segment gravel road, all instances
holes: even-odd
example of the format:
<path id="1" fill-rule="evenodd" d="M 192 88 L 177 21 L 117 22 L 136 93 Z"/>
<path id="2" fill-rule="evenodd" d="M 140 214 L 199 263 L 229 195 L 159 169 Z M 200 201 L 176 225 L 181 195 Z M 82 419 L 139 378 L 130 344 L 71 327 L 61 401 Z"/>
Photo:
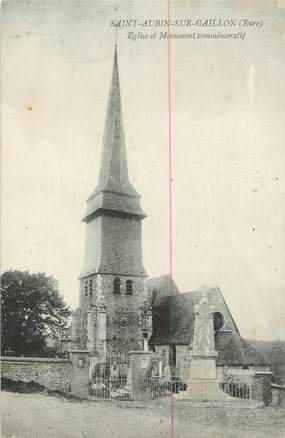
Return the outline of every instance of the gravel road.
<path id="1" fill-rule="evenodd" d="M 128 402 L 97 402 L 70 400 L 62 397 L 50 396 L 42 394 L 25 394 L 6 392 L 2 391 L 0 398 L 1 402 L 2 424 L 2 438 L 125 438 L 157 438 L 161 437 L 168 438 L 246 438 L 285 437 L 285 408 L 240 409 L 212 408 L 181 406 L 174 407 L 174 424 L 171 420 L 171 403 L 164 401 L 159 404 L 151 403 L 147 405 L 141 405 Z"/>

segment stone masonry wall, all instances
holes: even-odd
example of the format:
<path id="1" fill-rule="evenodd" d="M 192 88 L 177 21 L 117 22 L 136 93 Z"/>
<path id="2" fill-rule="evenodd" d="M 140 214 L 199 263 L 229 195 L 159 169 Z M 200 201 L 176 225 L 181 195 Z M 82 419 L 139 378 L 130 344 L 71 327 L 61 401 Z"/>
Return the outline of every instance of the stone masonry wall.
<path id="1" fill-rule="evenodd" d="M 117 352 L 124 351 L 137 350 L 142 349 L 142 340 L 141 313 L 140 306 L 142 306 L 145 294 L 144 287 L 144 279 L 140 277 L 136 277 L 120 276 L 121 284 L 121 293 L 117 295 L 113 293 L 113 283 L 115 276 L 111 275 L 105 275 L 102 280 L 102 292 L 104 296 L 104 301 L 106 306 L 107 318 L 107 349 L 111 354 L 113 350 Z M 130 278 L 133 282 L 133 295 L 126 295 L 126 280 Z"/>
<path id="2" fill-rule="evenodd" d="M 145 280 L 143 277 L 127 275 L 98 274 L 86 277 L 81 280 L 81 300 L 80 305 L 82 312 L 82 346 L 86 348 L 87 330 L 87 312 L 91 305 L 99 304 L 103 302 L 105 306 L 107 319 L 106 330 L 107 351 L 112 354 L 115 350 L 116 353 L 142 349 L 142 344 L 141 307 L 146 297 Z M 113 289 L 114 278 L 120 278 L 121 286 L 120 294 L 114 294 Z M 131 295 L 127 295 L 126 286 L 127 279 L 133 281 L 133 291 Z"/>
<path id="3" fill-rule="evenodd" d="M 1 376 L 14 381 L 30 382 L 33 381 L 51 390 L 58 390 L 69 393 L 71 384 L 71 364 L 68 359 L 46 358 L 35 358 L 13 357 L 1 357 Z"/>

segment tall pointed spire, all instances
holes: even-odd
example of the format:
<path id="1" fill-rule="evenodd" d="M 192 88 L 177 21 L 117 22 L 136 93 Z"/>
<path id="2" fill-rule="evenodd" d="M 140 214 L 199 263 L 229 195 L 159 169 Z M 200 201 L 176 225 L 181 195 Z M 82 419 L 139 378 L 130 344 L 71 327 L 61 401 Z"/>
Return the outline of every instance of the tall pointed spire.
<path id="1" fill-rule="evenodd" d="M 95 211 L 99 209 L 110 210 L 141 217 L 145 216 L 140 206 L 139 202 L 140 196 L 129 181 L 123 121 L 119 79 L 117 47 L 116 42 L 114 56 L 112 77 L 107 109 L 103 139 L 103 148 L 98 183 L 96 188 L 88 199 L 88 213 L 84 220 L 91 219 L 90 214 L 94 215 Z"/>
<path id="2" fill-rule="evenodd" d="M 115 50 L 113 68 L 111 87 L 108 101 L 103 142 L 103 149 L 99 179 L 97 189 L 113 190 L 121 192 L 133 192 L 129 194 L 135 194 L 132 189 L 129 183 L 124 132 L 122 116 L 122 112 L 120 90 L 118 66 L 117 45 L 116 43 Z"/>

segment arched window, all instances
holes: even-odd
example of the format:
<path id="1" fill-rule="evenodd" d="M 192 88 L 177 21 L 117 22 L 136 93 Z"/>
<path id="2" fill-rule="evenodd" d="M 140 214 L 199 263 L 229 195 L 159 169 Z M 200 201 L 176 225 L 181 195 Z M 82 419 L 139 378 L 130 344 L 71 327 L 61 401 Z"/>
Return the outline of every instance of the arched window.
<path id="1" fill-rule="evenodd" d="M 225 324 L 225 320 L 223 314 L 220 312 L 215 312 L 213 316 L 214 322 L 214 331 L 217 332 L 223 328 Z"/>
<path id="2" fill-rule="evenodd" d="M 131 280 L 126 280 L 126 294 L 128 295 L 132 295 L 133 293 L 133 281 Z"/>
<path id="3" fill-rule="evenodd" d="M 121 283 L 120 278 L 116 277 L 114 280 L 113 285 L 113 293 L 116 294 L 120 294 L 121 292 Z"/>

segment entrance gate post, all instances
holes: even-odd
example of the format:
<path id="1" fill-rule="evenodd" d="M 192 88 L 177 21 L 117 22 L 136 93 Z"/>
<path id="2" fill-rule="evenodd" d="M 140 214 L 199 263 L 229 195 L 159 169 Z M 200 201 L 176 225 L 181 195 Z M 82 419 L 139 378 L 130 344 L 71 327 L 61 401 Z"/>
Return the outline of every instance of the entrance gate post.
<path id="1" fill-rule="evenodd" d="M 70 350 L 70 356 L 72 365 L 71 388 L 71 392 L 72 394 L 81 398 L 88 398 L 89 394 L 89 352 L 86 350 Z"/>
<path id="2" fill-rule="evenodd" d="M 150 372 L 151 364 L 152 352 L 148 351 L 130 351 L 131 367 L 131 372 L 132 376 L 131 381 L 131 387 L 134 400 L 145 400 L 149 399 L 148 376 L 149 370 Z"/>

